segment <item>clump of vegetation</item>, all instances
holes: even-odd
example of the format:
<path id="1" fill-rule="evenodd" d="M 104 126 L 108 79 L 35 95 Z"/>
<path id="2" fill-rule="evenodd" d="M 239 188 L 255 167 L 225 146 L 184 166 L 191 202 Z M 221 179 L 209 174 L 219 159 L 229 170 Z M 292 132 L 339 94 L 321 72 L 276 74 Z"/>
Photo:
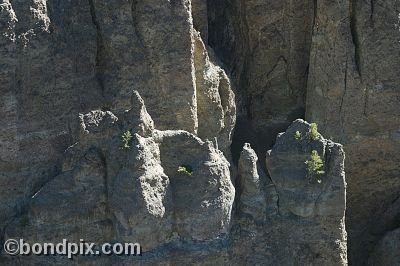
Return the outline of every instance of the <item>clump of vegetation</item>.
<path id="1" fill-rule="evenodd" d="M 315 123 L 311 123 L 310 126 L 309 132 L 309 136 L 311 140 L 315 140 L 319 139 L 320 135 L 320 133 L 318 131 L 318 125 Z"/>
<path id="2" fill-rule="evenodd" d="M 296 131 L 294 135 L 295 140 L 300 141 L 302 139 L 302 135 L 300 131 Z"/>
<path id="3" fill-rule="evenodd" d="M 187 165 L 180 165 L 177 170 L 177 172 L 188 176 L 192 176 L 193 170 L 191 166 Z"/>
<path id="4" fill-rule="evenodd" d="M 126 131 L 122 134 L 121 141 L 122 142 L 121 149 L 128 150 L 130 148 L 130 144 L 133 137 L 132 131 L 128 130 Z"/>
<path id="5" fill-rule="evenodd" d="M 307 168 L 308 174 L 310 179 L 314 179 L 319 183 L 323 182 L 322 181 L 321 178 L 325 173 L 324 168 L 324 164 L 321 158 L 316 150 L 313 150 L 311 154 L 310 159 L 305 162 L 306 166 L 307 164 Z"/>

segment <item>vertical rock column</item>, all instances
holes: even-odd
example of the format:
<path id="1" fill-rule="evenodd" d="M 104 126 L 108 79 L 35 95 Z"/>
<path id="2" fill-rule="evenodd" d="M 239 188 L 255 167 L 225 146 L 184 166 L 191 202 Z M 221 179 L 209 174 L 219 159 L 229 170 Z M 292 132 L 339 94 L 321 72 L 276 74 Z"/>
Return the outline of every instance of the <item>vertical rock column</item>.
<path id="1" fill-rule="evenodd" d="M 314 137 L 310 131 L 310 125 L 299 118 L 285 132 L 279 135 L 273 148 L 267 152 L 266 161 L 268 171 L 278 193 L 278 206 L 281 222 L 277 227 L 281 238 L 287 240 L 288 246 L 283 248 L 292 253 L 292 258 L 296 258 L 296 263 L 305 264 L 311 263 L 321 265 L 347 265 L 346 232 L 344 226 L 344 217 L 346 205 L 346 185 L 344 177 L 344 152 L 341 145 L 325 139 L 319 133 Z M 316 151 L 324 164 L 319 170 L 325 172 L 317 176 L 317 173 L 307 169 L 306 161 L 313 161 L 310 155 Z M 290 258 L 283 256 L 281 260 L 282 264 L 293 264 Z"/>

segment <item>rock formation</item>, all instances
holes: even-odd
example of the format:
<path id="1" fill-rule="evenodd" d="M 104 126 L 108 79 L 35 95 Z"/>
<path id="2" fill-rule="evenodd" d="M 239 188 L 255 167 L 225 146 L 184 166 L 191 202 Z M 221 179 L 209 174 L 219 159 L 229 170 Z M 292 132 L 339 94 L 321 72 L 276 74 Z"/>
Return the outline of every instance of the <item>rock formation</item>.
<path id="1" fill-rule="evenodd" d="M 346 226 L 349 234 L 349 260 L 352 265 L 364 265 L 378 240 L 388 231 L 394 230 L 389 224 L 399 226 L 398 219 L 388 220 L 384 223 L 377 223 L 375 217 L 384 216 L 399 195 L 400 188 L 399 175 L 399 130 L 400 126 L 399 111 L 399 90 L 400 78 L 398 74 L 400 49 L 399 18 L 400 3 L 396 1 L 323 0 L 313 1 L 272 1 L 217 0 L 209 2 L 209 42 L 226 66 L 237 89 L 238 117 L 232 149 L 234 158 L 239 158 L 243 143 L 249 142 L 262 159 L 266 150 L 272 146 L 276 133 L 283 131 L 295 118 L 304 118 L 318 124 L 322 133 L 338 142 L 342 143 L 346 152 L 346 171 L 348 197 Z"/>
<path id="2" fill-rule="evenodd" d="M 81 132 L 80 141 L 69 148 L 61 173 L 37 192 L 30 200 L 27 213 L 8 226 L 5 232 L 5 238 L 22 238 L 37 242 L 57 242 L 59 236 L 78 243 L 80 239 L 97 243 L 103 243 L 112 241 L 141 243 L 143 249 L 149 251 L 174 240 L 189 241 L 213 240 L 228 234 L 231 223 L 231 213 L 235 191 L 230 179 L 229 164 L 221 151 L 217 150 L 212 142 L 205 142 L 188 132 L 180 130 L 157 131 L 153 127 L 153 123 L 138 93 L 134 92 L 132 96 L 132 109 L 127 110 L 118 117 L 109 111 L 92 111 L 85 115 L 80 115 L 81 123 Z M 121 146 L 121 137 L 126 131 L 133 132 L 127 146 Z M 190 175 L 178 172 L 179 165 L 188 165 L 192 167 Z M 44 256 L 43 263 L 49 263 Z"/>
<path id="3" fill-rule="evenodd" d="M 78 240 L 140 242 L 145 252 L 143 257 L 78 257 L 74 262 L 86 265 L 132 264 L 189 265 L 346 265 L 348 256 L 350 265 L 390 265 L 396 262 L 395 251 L 387 246 L 396 245 L 400 208 L 399 194 L 400 128 L 399 110 L 400 2 L 392 0 L 285 1 L 225 0 L 146 0 L 89 0 L 67 1 L 43 0 L 0 0 L 0 242 L 12 237 L 41 241 Z M 71 261 L 62 257 L 11 257 L 1 253 L 1 265 L 65 265 Z M 324 173 L 315 178 L 305 163 L 310 160 L 314 150 L 320 158 Z M 317 123 L 322 134 L 335 142 L 321 137 L 309 139 L 310 125 L 303 120 Z M 346 168 L 342 165 L 346 150 Z"/>
<path id="4" fill-rule="evenodd" d="M 309 124 L 299 119 L 294 122 L 284 134 L 279 134 L 273 149 L 267 152 L 266 161 L 267 168 L 272 181 L 276 188 L 279 202 L 278 211 L 282 219 L 280 232 L 290 239 L 288 248 L 293 250 L 295 259 L 289 260 L 283 265 L 290 265 L 297 263 L 304 265 L 312 264 L 325 265 L 347 265 L 347 237 L 345 229 L 346 189 L 346 184 L 344 176 L 344 151 L 341 145 L 325 139 L 320 135 L 315 139 L 311 136 Z M 324 173 L 318 178 L 305 165 L 314 150 L 322 157 Z M 299 245 L 307 248 L 303 250 L 295 250 Z M 300 138 L 295 138 L 296 132 L 300 132 Z M 303 239 L 304 235 L 309 236 Z M 328 252 L 333 250 L 337 252 Z"/>

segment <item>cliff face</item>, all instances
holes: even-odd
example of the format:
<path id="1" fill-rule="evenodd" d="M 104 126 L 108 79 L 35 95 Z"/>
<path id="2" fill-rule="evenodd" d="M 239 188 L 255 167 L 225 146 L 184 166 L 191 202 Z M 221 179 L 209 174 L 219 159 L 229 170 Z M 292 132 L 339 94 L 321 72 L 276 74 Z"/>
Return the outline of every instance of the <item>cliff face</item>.
<path id="1" fill-rule="evenodd" d="M 209 42 L 226 65 L 237 88 L 238 116 L 232 149 L 237 155 L 244 141 L 251 141 L 259 156 L 265 156 L 265 147 L 270 147 L 275 132 L 280 132 L 295 118 L 304 116 L 309 121 L 317 122 L 321 131 L 326 135 L 343 144 L 346 152 L 346 172 L 348 199 L 346 214 L 346 226 L 349 237 L 349 258 L 352 265 L 365 264 L 375 245 L 386 232 L 396 229 L 399 225 L 397 202 L 399 195 L 400 118 L 399 91 L 400 78 L 398 74 L 400 49 L 399 42 L 399 1 L 320 1 L 228 1 L 220 0 L 209 3 Z"/>
<path id="2" fill-rule="evenodd" d="M 103 258 L 85 258 L 78 263 L 94 264 L 182 264 L 343 265 L 347 264 L 347 252 L 351 265 L 390 263 L 394 258 L 393 251 L 384 247 L 391 243 L 398 245 L 395 231 L 399 226 L 400 121 L 399 110 L 400 3 L 396 1 L 297 1 L 191 0 L 152 1 L 122 0 L 110 1 L 0 0 L 0 189 L 0 222 L 2 239 L 22 237 L 29 241 L 60 241 L 57 237 L 98 242 L 141 242 L 145 254 L 140 258 L 107 257 Z M 9 257 L 2 253 L 1 262 L 12 265 L 17 261 L 30 265 L 65 264 L 69 262 L 65 257 Z M 320 183 L 311 181 L 305 163 L 314 149 L 321 156 L 325 171 Z M 322 134 L 343 144 L 338 144 L 321 137 L 310 139 L 310 125 L 299 118 L 317 122 Z M 132 135 L 124 149 L 121 137 L 129 131 Z M 344 173 L 344 150 L 346 154 L 347 206 Z M 179 167 L 190 167 L 190 175 L 178 171 Z"/>

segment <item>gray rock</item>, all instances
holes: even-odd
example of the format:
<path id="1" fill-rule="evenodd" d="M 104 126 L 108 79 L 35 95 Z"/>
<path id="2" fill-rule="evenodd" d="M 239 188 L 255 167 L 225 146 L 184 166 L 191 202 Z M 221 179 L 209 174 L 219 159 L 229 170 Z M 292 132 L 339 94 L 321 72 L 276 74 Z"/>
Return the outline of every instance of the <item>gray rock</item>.
<path id="1" fill-rule="evenodd" d="M 196 83 L 195 68 L 209 68 L 194 63 L 194 41 L 196 34 L 194 30 L 190 1 L 169 2 L 113 1 L 71 1 L 24 1 L 4 1 L 0 3 L 0 81 L 1 85 L 0 98 L 1 123 L 0 134 L 0 180 L 1 188 L 0 224 L 3 228 L 30 200 L 40 187 L 61 173 L 64 159 L 64 151 L 80 139 L 80 126 L 76 116 L 80 113 L 86 114 L 93 110 L 118 114 L 119 121 L 115 127 L 130 127 L 121 123 L 131 123 L 124 112 L 133 108 L 141 108 L 140 100 L 131 99 L 132 90 L 138 90 L 144 99 L 158 129 L 183 130 L 197 134 L 198 124 L 198 103 L 196 99 Z M 221 123 L 220 115 L 224 114 L 223 123 L 219 131 L 209 132 L 202 126 L 202 134 L 213 141 L 216 136 L 228 155 L 235 118 L 235 104 L 227 74 L 213 63 L 225 85 L 221 87 L 220 97 L 222 112 L 213 117 L 216 125 Z M 205 4 L 199 1 L 195 8 L 196 24 L 205 35 Z M 142 137 L 149 133 L 153 125 L 140 130 Z M 207 124 L 211 123 L 212 118 L 207 117 Z M 203 87 L 205 95 L 209 88 Z M 131 103 L 136 100 L 137 105 Z"/>
<path id="2" fill-rule="evenodd" d="M 83 239 L 88 242 L 103 243 L 112 241 L 140 243 L 144 250 L 149 251 L 174 241 L 209 241 L 216 240 L 227 235 L 231 225 L 231 214 L 235 191 L 230 178 L 229 164 L 222 152 L 216 149 L 211 142 L 205 142 L 189 132 L 172 130 L 160 131 L 153 129 L 153 123 L 139 95 L 135 91 L 132 98 L 137 100 L 132 107 L 118 118 L 112 112 L 92 111 L 79 117 L 81 122 L 81 141 L 70 147 L 61 174 L 41 188 L 31 199 L 27 214 L 14 220 L 7 228 L 5 238 L 23 238 L 30 243 L 48 241 L 58 243 L 61 236 L 71 242 Z M 126 130 L 125 126 L 134 131 L 128 148 L 121 147 L 121 134 Z M 177 171 L 180 166 L 190 167 L 188 174 Z M 49 263 L 53 260 L 44 256 L 39 263 Z M 142 136 L 137 133 L 143 133 L 148 136 Z M 104 265 L 107 259 L 99 263 Z"/>
<path id="3" fill-rule="evenodd" d="M 235 124 L 236 118 L 235 96 L 232 91 L 229 79 L 223 69 L 211 62 L 208 53 L 199 33 L 194 32 L 194 59 L 196 79 L 197 112 L 198 122 L 198 136 L 203 139 L 213 140 L 217 138 L 218 147 L 228 155 L 230 154 L 230 145 L 232 141 L 231 135 Z"/>
<path id="4" fill-rule="evenodd" d="M 370 256 L 368 261 L 368 265 L 375 266 L 387 266 L 392 265 L 390 266 L 400 265 L 399 256 L 398 258 L 398 253 L 400 246 L 400 230 L 398 229 L 386 233 L 384 237 L 378 242 Z"/>
<path id="5" fill-rule="evenodd" d="M 258 173 L 257 164 L 258 158 L 255 152 L 251 148 L 250 144 L 246 143 L 243 148 L 239 161 L 238 170 L 238 175 L 240 179 L 241 188 L 240 195 L 239 207 L 241 212 L 248 214 L 256 220 L 261 222 L 265 220 L 266 210 L 266 204 L 267 202 L 262 190 L 261 189 L 261 184 L 260 177 Z"/>
<path id="6" fill-rule="evenodd" d="M 273 148 L 267 152 L 266 163 L 269 174 L 276 188 L 279 200 L 278 207 L 280 216 L 286 218 L 281 222 L 292 224 L 292 227 L 283 227 L 281 230 L 290 235 L 291 244 L 304 242 L 314 252 L 318 251 L 319 256 L 314 258 L 314 262 L 323 265 L 347 265 L 346 232 L 344 226 L 344 218 L 346 207 L 346 184 L 344 176 L 344 152 L 341 145 L 325 139 L 320 135 L 314 141 L 310 135 L 310 124 L 298 118 L 283 134 L 279 134 Z M 311 150 L 316 150 L 322 159 L 325 172 L 318 183 L 314 175 L 310 177 L 305 162 L 310 159 Z M 301 133 L 301 138 L 294 138 L 297 131 Z M 306 237 L 299 235 L 298 232 L 302 232 Z M 315 239 L 315 243 L 311 241 L 308 237 Z M 304 261 L 312 259 L 305 256 Z"/>
<path id="7" fill-rule="evenodd" d="M 318 1 L 313 32 L 307 92 L 306 119 L 318 123 L 322 132 L 343 144 L 347 155 L 346 173 L 348 185 L 348 205 L 346 221 L 349 235 L 349 258 L 352 265 L 364 265 L 373 246 L 383 235 L 375 231 L 384 232 L 393 228 L 387 227 L 379 228 L 375 226 L 376 217 L 381 217 L 397 197 L 400 189 L 399 175 L 400 143 L 396 136 L 400 126 L 399 88 L 400 78 L 398 74 L 400 49 L 399 43 L 400 39 L 398 27 L 399 21 L 398 12 L 400 5 L 399 1 L 341 1 L 334 5 L 332 1 Z"/>
<path id="8" fill-rule="evenodd" d="M 311 145 L 302 141 L 295 144 L 289 135 L 281 135 L 268 157 L 273 162 L 265 165 L 265 151 L 272 148 L 277 135 L 298 117 L 318 123 L 322 133 L 342 143 L 347 153 L 348 198 L 346 224 L 349 235 L 349 260 L 352 265 L 364 265 L 387 232 L 397 227 L 398 215 L 400 128 L 399 111 L 399 1 L 326 1 L 184 0 L 180 1 L 92 0 L 65 1 L 47 0 L 0 0 L 0 223 L 1 239 L 22 233 L 29 238 L 60 235 L 76 238 L 80 235 L 98 240 L 139 239 L 152 253 L 139 262 L 145 264 L 238 264 L 293 264 L 292 257 L 299 264 L 336 264 L 338 254 L 345 254 L 343 223 L 343 186 L 337 166 L 326 171 L 325 182 L 310 183 L 303 164 L 313 149 L 318 151 L 327 165 L 341 165 L 342 151 L 338 145 L 323 139 Z M 66 262 L 55 258 L 25 257 L 1 260 L 1 264 L 62 265 Z M 80 258 L 75 264 L 135 264 L 131 258 Z M 175 172 L 182 162 L 196 166 L 193 184 Z M 243 181 L 245 193 L 235 202 L 231 213 L 233 188 L 229 180 L 239 183 Z M 134 134 L 128 151 L 121 150 L 121 135 L 129 130 Z M 242 154 L 240 170 L 236 169 L 244 143 L 250 143 L 258 157 L 248 150 Z M 332 236 L 339 238 L 339 252 L 333 252 Z"/>
<path id="9" fill-rule="evenodd" d="M 314 1 L 280 1 L 268 0 L 264 1 L 250 0 L 237 0 L 233 1 L 221 0 L 209 1 L 208 15 L 209 19 L 209 43 L 215 50 L 220 59 L 224 62 L 232 76 L 232 84 L 238 89 L 236 93 L 238 100 L 238 121 L 237 130 L 241 130 L 241 135 L 237 136 L 242 143 L 238 145 L 237 156 L 240 154 L 243 142 L 250 142 L 260 158 L 264 157 L 265 150 L 269 149 L 274 142 L 276 134 L 285 130 L 295 118 L 303 117 L 304 112 L 307 81 L 307 67 L 310 63 L 309 59 L 312 27 L 314 12 Z"/>

